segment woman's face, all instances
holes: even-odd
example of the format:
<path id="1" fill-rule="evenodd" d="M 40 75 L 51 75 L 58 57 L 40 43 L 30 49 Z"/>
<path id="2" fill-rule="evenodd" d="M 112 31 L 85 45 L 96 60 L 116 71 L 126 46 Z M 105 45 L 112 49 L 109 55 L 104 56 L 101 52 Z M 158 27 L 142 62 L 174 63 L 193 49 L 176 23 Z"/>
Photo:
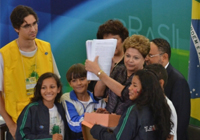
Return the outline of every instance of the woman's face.
<path id="1" fill-rule="evenodd" d="M 137 49 L 133 48 L 128 48 L 125 53 L 124 58 L 124 63 L 126 67 L 128 75 L 129 76 L 133 73 L 134 73 L 138 70 L 143 69 L 144 62 L 145 60 L 142 55 Z"/>
<path id="2" fill-rule="evenodd" d="M 133 76 L 131 86 L 130 84 L 129 91 L 129 98 L 130 100 L 134 100 L 140 95 L 141 91 L 142 88 L 141 83 L 138 76 Z"/>

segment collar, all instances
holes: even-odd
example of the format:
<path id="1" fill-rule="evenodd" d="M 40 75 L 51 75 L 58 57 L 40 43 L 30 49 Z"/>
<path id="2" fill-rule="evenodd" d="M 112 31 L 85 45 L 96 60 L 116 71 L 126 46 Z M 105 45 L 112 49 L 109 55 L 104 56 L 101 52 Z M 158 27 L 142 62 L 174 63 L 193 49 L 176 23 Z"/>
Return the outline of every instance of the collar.
<path id="1" fill-rule="evenodd" d="M 169 64 L 169 62 L 168 62 L 165 67 L 166 70 Z"/>
<path id="2" fill-rule="evenodd" d="M 78 99 L 75 92 L 74 91 L 73 89 L 70 93 L 70 98 L 73 100 L 78 101 Z M 87 89 L 87 92 L 90 96 L 92 98 L 92 102 L 97 103 L 99 102 L 95 100 L 93 94 L 89 91 Z"/>

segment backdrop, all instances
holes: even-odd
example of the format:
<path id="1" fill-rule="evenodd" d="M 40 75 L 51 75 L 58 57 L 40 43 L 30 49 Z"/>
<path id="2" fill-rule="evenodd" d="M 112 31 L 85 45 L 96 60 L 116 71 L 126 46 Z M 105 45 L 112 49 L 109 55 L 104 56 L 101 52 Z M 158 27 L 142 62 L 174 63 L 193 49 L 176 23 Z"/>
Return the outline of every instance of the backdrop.
<path id="1" fill-rule="evenodd" d="M 140 34 L 152 39 L 159 37 L 166 39 L 171 44 L 172 54 L 171 63 L 176 68 L 187 78 L 188 70 L 189 51 L 190 41 L 191 8 L 191 1 L 189 0 L 147 0 L 73 0 L 0 0 L 0 47 L 2 47 L 11 41 L 17 38 L 17 35 L 12 26 L 9 17 L 13 9 L 18 5 L 26 5 L 32 7 L 38 15 L 39 19 L 39 30 L 37 38 L 50 42 L 55 59 L 61 76 L 61 80 L 64 86 L 64 92 L 71 90 L 68 85 L 67 81 L 65 77 L 67 71 L 70 66 L 75 63 L 84 63 L 86 58 L 85 43 L 87 39 L 95 39 L 99 25 L 110 19 L 118 19 L 126 26 L 129 31 L 129 35 L 136 34 Z"/>

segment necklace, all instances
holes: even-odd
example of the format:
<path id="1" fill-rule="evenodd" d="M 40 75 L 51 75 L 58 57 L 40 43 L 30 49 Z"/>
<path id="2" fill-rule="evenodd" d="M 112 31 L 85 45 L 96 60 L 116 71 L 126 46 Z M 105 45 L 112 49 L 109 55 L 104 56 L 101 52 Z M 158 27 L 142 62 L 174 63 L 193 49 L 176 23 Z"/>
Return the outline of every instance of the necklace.
<path id="1" fill-rule="evenodd" d="M 23 60 L 22 53 L 20 52 L 21 59 L 22 64 L 23 68 L 24 75 L 25 81 L 26 84 L 26 78 L 27 80 L 26 75 L 26 73 L 24 64 Z M 35 71 L 34 76 L 36 79 L 36 60 L 37 54 L 36 52 L 35 61 Z M 20 50 L 20 46 L 17 38 L 17 43 L 19 50 L 20 51 L 22 51 L 22 50 Z M 36 50 L 36 45 L 34 40 L 34 46 Z"/>

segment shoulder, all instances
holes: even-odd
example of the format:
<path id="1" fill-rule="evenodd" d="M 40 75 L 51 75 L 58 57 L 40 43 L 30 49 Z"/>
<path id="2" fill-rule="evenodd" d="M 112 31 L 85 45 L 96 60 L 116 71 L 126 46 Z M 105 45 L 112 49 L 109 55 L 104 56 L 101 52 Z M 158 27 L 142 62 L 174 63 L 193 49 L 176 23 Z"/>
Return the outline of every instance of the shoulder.
<path id="1" fill-rule="evenodd" d="M 151 110 L 149 106 L 147 105 L 139 107 L 136 106 L 138 105 L 132 105 L 131 108 L 132 106 L 131 113 L 136 115 L 137 116 L 139 117 L 137 118 L 146 118 L 146 117 L 150 118 L 151 114 Z"/>
<path id="2" fill-rule="evenodd" d="M 39 102 L 35 102 L 28 104 L 26 107 L 27 109 L 37 107 L 39 106 Z"/>
<path id="3" fill-rule="evenodd" d="M 50 43 L 36 38 L 35 40 L 36 44 L 39 49 L 45 51 L 49 51 L 47 50 L 51 51 L 51 48 Z"/>
<path id="4" fill-rule="evenodd" d="M 62 95 L 60 101 L 61 99 L 61 102 L 65 100 L 69 100 L 70 98 L 70 93 L 68 92 L 69 93 L 65 93 Z"/>
<path id="5" fill-rule="evenodd" d="M 50 45 L 50 43 L 46 41 L 36 38 L 35 39 L 36 44 L 39 44 L 37 43 L 42 44 L 46 44 Z"/>
<path id="6" fill-rule="evenodd" d="M 23 110 L 21 114 L 28 113 L 29 112 L 33 112 L 34 110 L 34 112 L 38 110 L 38 108 L 41 108 L 37 106 L 41 106 L 39 104 L 39 102 L 34 102 L 29 104 L 23 109 Z"/>
<path id="7" fill-rule="evenodd" d="M 66 105 L 68 103 L 72 104 L 76 104 L 78 100 L 75 93 L 71 91 L 72 92 L 65 93 L 62 95 L 60 100 L 63 105 L 65 104 Z"/>
<path id="8" fill-rule="evenodd" d="M 176 69 L 171 65 L 169 65 L 167 69 L 168 75 L 168 79 L 172 79 L 176 81 L 179 80 L 185 80 L 186 82 L 186 80 L 182 74 Z"/>
<path id="9" fill-rule="evenodd" d="M 12 47 L 12 50 L 14 46 L 15 47 L 17 48 L 17 45 L 16 40 L 14 40 L 10 42 L 4 46 L 0 49 L 1 52 L 8 51 L 10 51 L 10 47 Z"/>

